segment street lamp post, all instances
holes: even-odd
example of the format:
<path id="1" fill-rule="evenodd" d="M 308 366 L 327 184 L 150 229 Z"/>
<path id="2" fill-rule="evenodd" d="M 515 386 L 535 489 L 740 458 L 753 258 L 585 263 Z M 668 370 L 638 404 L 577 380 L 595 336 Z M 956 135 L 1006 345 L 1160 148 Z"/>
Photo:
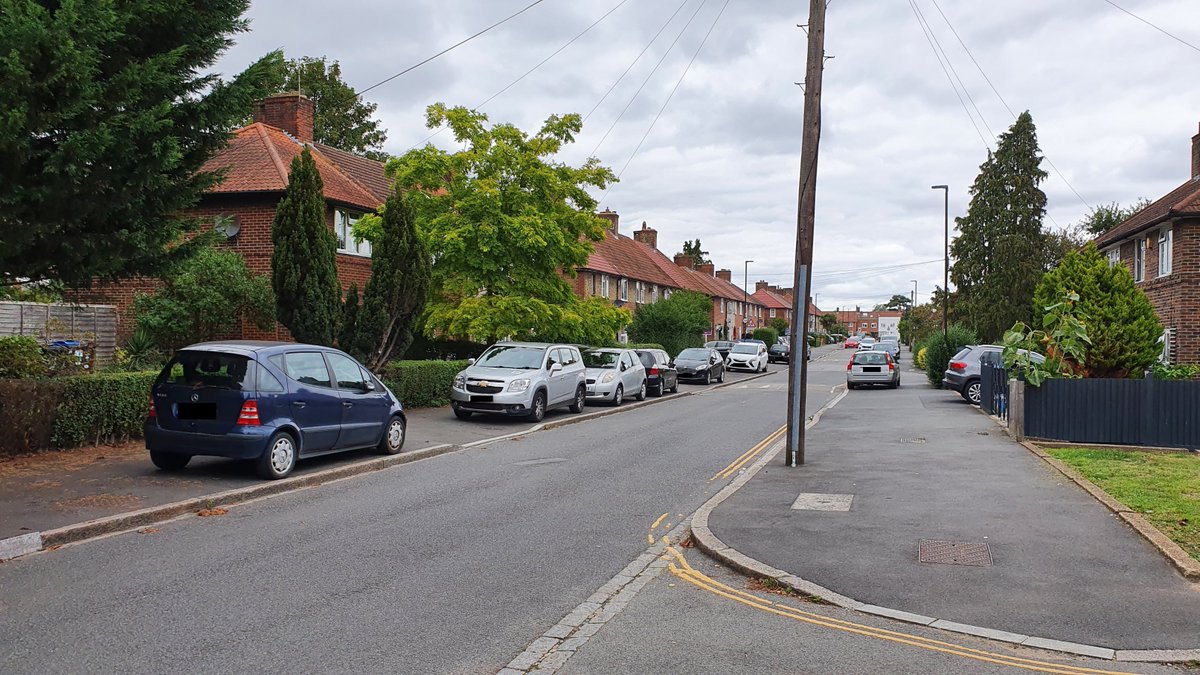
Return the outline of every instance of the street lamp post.
<path id="1" fill-rule="evenodd" d="M 911 307 L 915 307 L 917 300 L 917 290 L 918 280 L 910 280 L 913 284 L 913 288 L 912 297 Z"/>
<path id="2" fill-rule="evenodd" d="M 940 189 L 944 191 L 944 231 L 945 235 L 944 254 L 944 272 L 943 295 L 943 330 L 944 340 L 948 340 L 948 280 L 949 258 L 948 252 L 949 240 L 948 215 L 948 185 L 935 185 L 930 188 L 935 190 Z"/>
<path id="3" fill-rule="evenodd" d="M 743 320 L 742 336 L 745 337 L 746 328 L 748 324 L 746 320 L 748 309 L 748 264 L 755 261 L 751 260 L 746 260 L 744 263 L 744 283 L 743 285 L 744 297 L 742 310 Z"/>

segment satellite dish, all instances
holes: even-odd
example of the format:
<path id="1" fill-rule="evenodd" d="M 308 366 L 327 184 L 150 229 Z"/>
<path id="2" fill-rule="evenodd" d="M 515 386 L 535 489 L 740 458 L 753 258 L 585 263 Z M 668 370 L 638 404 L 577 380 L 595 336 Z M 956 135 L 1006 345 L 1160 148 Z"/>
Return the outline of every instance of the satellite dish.
<path id="1" fill-rule="evenodd" d="M 240 231 L 240 225 L 239 218 L 235 215 L 224 215 L 217 217 L 214 227 L 215 230 L 224 234 L 227 238 L 232 239 L 236 237 Z"/>

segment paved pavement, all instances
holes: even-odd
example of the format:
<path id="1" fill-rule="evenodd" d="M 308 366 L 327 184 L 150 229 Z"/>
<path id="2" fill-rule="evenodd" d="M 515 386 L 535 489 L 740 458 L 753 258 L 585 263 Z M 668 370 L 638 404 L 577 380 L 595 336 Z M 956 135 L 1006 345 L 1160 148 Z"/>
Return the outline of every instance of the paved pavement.
<path id="1" fill-rule="evenodd" d="M 783 423 L 786 396 L 781 368 L 766 378 L 503 441 L 238 506 L 219 517 L 187 517 L 145 529 L 74 544 L 0 564 L 0 672 L 495 672 L 644 551 L 648 525 L 662 514 L 675 526 L 725 483 L 709 478 Z M 831 393 L 815 386 L 810 401 L 815 411 Z"/>
<path id="2" fill-rule="evenodd" d="M 0 460 L 0 539 L 77 523 L 98 518 L 261 483 L 250 463 L 210 457 L 195 457 L 184 472 L 173 473 L 158 471 L 150 462 L 141 440 L 114 446 L 101 446 Z M 477 415 L 466 421 L 456 419 L 448 407 L 408 410 L 409 422 L 405 452 L 445 444 L 460 445 L 527 430 L 535 425 L 527 420 Z M 357 451 L 300 461 L 294 473 L 301 476 L 331 467 L 339 467 L 376 457 L 372 451 Z M 576 417 L 566 410 L 548 411 L 545 424 Z M 747 373 L 730 373 L 726 382 L 736 382 L 750 377 Z M 681 393 L 701 391 L 704 385 L 682 384 Z M 588 406 L 584 414 L 609 411 L 610 406 Z"/>
<path id="3" fill-rule="evenodd" d="M 853 390 L 808 433 L 806 466 L 792 470 L 771 464 L 712 512 L 708 525 L 725 544 L 755 559 L 865 603 L 1010 632 L 1119 649 L 1194 649 L 1200 645 L 1200 589 L 1180 576 L 1155 549 L 1099 503 L 1018 444 L 954 393 L 931 389 L 920 373 L 909 371 L 899 390 Z M 992 560 L 991 566 L 921 563 L 918 558 L 918 540 L 987 544 Z M 793 510 L 800 493 L 849 496 L 849 510 Z"/>

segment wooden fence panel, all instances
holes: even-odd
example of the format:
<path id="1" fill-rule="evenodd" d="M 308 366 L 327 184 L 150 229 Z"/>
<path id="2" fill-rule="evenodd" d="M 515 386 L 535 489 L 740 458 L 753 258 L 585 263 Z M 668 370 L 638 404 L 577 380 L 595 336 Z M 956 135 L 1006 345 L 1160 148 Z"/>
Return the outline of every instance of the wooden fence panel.
<path id="1" fill-rule="evenodd" d="M 95 345 L 96 362 L 99 367 L 114 362 L 117 343 L 117 314 L 115 306 L 103 305 L 78 305 L 66 303 L 49 304 L 5 301 L 0 301 L 0 335 L 26 335 L 36 337 L 44 343 L 49 344 L 57 340 L 73 340 L 90 341 Z"/>

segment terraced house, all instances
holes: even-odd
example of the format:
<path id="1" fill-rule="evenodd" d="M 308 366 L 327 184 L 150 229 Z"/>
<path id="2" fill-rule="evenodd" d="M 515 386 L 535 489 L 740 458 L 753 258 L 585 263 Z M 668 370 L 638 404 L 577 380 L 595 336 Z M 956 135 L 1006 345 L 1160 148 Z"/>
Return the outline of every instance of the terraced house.
<path id="1" fill-rule="evenodd" d="M 573 281 L 575 292 L 581 297 L 606 297 L 615 304 L 636 313 L 638 307 L 669 297 L 671 293 L 685 289 L 707 295 L 713 303 L 710 318 L 712 336 L 723 335 L 736 339 L 765 324 L 766 308 L 732 283 L 732 272 L 726 269 L 717 270 L 712 263 L 695 264 L 691 257 L 682 254 L 669 258 L 658 249 L 657 231 L 644 223 L 631 237 L 620 233 L 620 219 L 617 213 L 607 209 L 597 214 L 608 221 L 604 240 L 597 242 L 587 264 L 581 267 Z"/>
<path id="2" fill-rule="evenodd" d="M 1113 229 L 1099 236 L 1095 241 L 1098 248 L 1107 255 L 1111 265 L 1124 264 L 1132 271 L 1137 286 L 1145 292 L 1164 327 L 1162 360 L 1169 363 L 1200 363 L 1200 132 L 1192 138 L 1190 178 Z"/>

